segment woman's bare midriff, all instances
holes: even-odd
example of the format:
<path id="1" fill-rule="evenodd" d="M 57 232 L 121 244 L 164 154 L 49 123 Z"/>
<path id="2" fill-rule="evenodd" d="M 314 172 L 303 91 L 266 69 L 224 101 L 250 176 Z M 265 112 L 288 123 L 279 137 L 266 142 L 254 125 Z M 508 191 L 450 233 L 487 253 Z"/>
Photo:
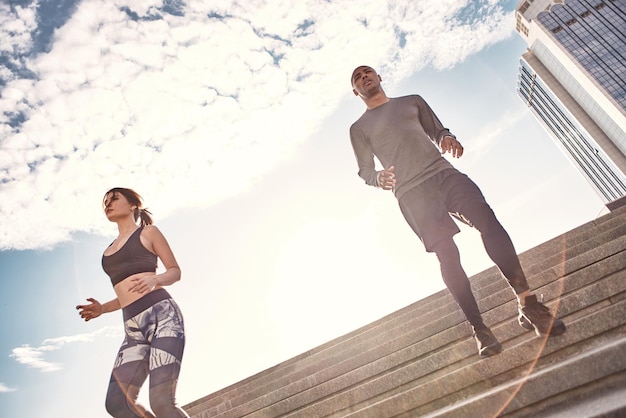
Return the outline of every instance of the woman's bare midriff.
<path id="1" fill-rule="evenodd" d="M 147 294 L 157 289 L 163 288 L 160 286 L 156 286 L 148 292 L 140 293 L 129 290 L 135 285 L 135 281 L 132 280 L 133 277 L 141 275 L 146 273 L 139 273 L 139 274 L 130 276 L 118 283 L 114 286 L 114 290 L 116 294 L 121 307 L 123 308 L 129 305 L 142 297 Z"/>

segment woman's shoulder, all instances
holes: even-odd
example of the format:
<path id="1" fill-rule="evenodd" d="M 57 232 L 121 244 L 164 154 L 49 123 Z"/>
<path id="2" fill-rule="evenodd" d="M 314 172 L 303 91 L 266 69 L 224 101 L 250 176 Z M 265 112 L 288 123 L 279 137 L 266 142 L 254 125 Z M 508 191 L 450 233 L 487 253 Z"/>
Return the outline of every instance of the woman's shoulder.
<path id="1" fill-rule="evenodd" d="M 152 242 L 156 240 L 161 240 L 165 238 L 163 234 L 157 226 L 153 224 L 148 225 L 144 226 L 141 235 L 142 237 Z"/>
<path id="2" fill-rule="evenodd" d="M 159 229 L 156 225 L 152 224 L 148 225 L 146 225 L 142 227 L 141 226 L 142 230 L 141 234 L 144 236 L 149 236 L 147 237 L 158 235 L 162 234 L 161 233 Z"/>

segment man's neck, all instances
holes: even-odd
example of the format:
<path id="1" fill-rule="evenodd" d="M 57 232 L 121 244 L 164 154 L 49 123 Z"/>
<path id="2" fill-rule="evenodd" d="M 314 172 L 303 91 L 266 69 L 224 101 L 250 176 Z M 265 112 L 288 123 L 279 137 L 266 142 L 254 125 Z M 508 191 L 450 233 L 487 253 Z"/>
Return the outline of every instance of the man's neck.
<path id="1" fill-rule="evenodd" d="M 381 92 L 369 98 L 365 99 L 364 100 L 365 103 L 368 110 L 371 110 L 383 104 L 387 103 L 390 99 L 387 97 L 385 93 L 381 91 Z"/>

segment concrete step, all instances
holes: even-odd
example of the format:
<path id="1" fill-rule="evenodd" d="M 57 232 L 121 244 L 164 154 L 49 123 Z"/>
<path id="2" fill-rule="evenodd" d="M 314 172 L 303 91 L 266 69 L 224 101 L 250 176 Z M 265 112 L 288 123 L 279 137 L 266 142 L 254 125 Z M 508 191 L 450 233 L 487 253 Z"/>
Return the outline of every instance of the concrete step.
<path id="1" fill-rule="evenodd" d="M 348 386 L 355 383 L 349 379 L 356 380 L 366 378 L 380 371 L 376 367 L 383 369 L 397 367 L 397 363 L 403 361 L 409 361 L 420 355 L 424 355 L 431 351 L 431 347 L 450 346 L 438 359 L 429 359 L 433 369 L 439 369 L 448 363 L 448 367 L 457 367 L 456 363 L 451 363 L 455 356 L 460 356 L 467 361 L 472 362 L 476 359 L 474 343 L 469 337 L 469 330 L 459 332 L 459 329 L 451 329 L 432 338 L 425 339 L 411 349 L 405 349 L 390 356 L 383 362 L 374 360 L 374 364 L 368 364 L 368 358 L 356 358 L 343 362 L 343 366 L 350 368 L 356 363 L 361 364 L 365 363 L 369 369 L 373 369 L 370 373 L 366 373 L 365 368 L 355 369 L 351 372 L 336 379 L 328 381 L 326 385 L 328 393 L 332 393 L 338 386 Z M 611 279 L 601 283 L 592 284 L 586 283 L 579 284 L 588 286 L 584 289 L 580 290 L 581 294 L 576 295 L 574 302 L 581 299 L 586 302 L 585 309 L 606 299 L 606 291 L 612 292 L 617 291 L 620 284 L 626 283 L 624 277 L 616 276 Z M 293 407 L 298 398 L 288 398 L 283 404 L 273 405 L 273 410 L 263 409 L 263 405 L 256 401 L 232 410 L 223 416 L 241 416 L 259 409 L 260 415 L 273 416 L 279 412 L 280 405 L 287 405 Z M 493 330 L 502 341 L 507 349 L 508 341 L 525 334 L 527 338 L 532 338 L 533 333 L 525 333 L 521 327 L 511 326 L 511 322 Z M 311 379 L 322 380 L 330 373 L 338 373 L 337 369 L 318 372 L 308 377 Z M 274 396 L 278 399 L 285 396 L 286 388 L 282 386 L 281 390 L 262 398 L 265 403 Z M 573 312 L 578 308 L 565 297 L 563 305 L 568 306 L 568 311 Z M 297 393 L 299 398 L 311 396 L 312 391 Z M 610 269 L 613 260 L 609 259 L 605 261 L 604 270 Z M 379 354 L 375 348 L 369 352 L 371 358 L 377 358 Z M 317 396 L 325 396 L 320 391 L 325 389 L 323 385 L 316 388 Z M 451 345 L 455 343 L 463 345 L 462 349 Z M 392 357 L 397 359 L 389 365 L 386 365 Z M 580 271 L 581 278 L 590 276 Z M 298 385 L 292 385 L 294 391 Z"/>
<path id="2" fill-rule="evenodd" d="M 570 259 L 586 252 L 591 249 L 626 235 L 626 208 L 620 208 L 620 212 L 613 214 L 605 221 L 593 221 L 525 252 L 519 256 L 526 275 L 530 278 L 554 267 L 562 264 L 564 260 Z M 485 292 L 490 293 L 496 288 L 503 288 L 508 286 L 505 281 L 497 280 L 501 277 L 499 271 L 495 266 L 472 277 L 471 279 L 474 290 L 480 294 Z"/>
<path id="3" fill-rule="evenodd" d="M 626 207 L 623 207 L 618 210 L 577 227 L 567 232 L 530 249 L 520 254 L 520 258 L 523 264 L 527 266 L 555 255 L 568 255 L 567 250 L 580 244 L 585 244 L 588 240 L 613 230 L 617 230 L 615 237 L 625 234 L 623 228 L 626 223 Z"/>
<path id="4" fill-rule="evenodd" d="M 609 376 L 571 390 L 563 394 L 556 396 L 545 402 L 534 405 L 535 413 L 523 409 L 507 415 L 517 417 L 540 416 L 544 418 L 622 418 L 626 416 L 626 374 L 622 371 Z"/>
<path id="5" fill-rule="evenodd" d="M 470 336 L 470 329 L 449 293 L 444 290 L 359 329 L 190 404 L 185 407 L 192 417 L 286 416 L 317 416 L 324 411 L 334 416 L 342 416 L 346 408 L 368 408 L 402 392 L 407 384 L 417 384 L 420 379 L 432 379 L 477 363 L 476 347 Z M 564 253 L 558 238 L 530 251 L 529 260 L 536 260 L 529 269 L 535 272 L 529 279 L 532 288 L 543 294 L 547 304 L 563 318 L 569 327 L 565 340 L 574 334 L 572 326 L 626 298 L 622 283 L 626 281 L 621 273 L 626 263 L 626 209 L 569 232 L 560 242 L 566 242 L 568 249 Z M 505 347 L 505 352 L 496 358 L 510 357 L 512 352 L 523 357 L 529 354 L 528 349 L 516 348 L 535 343 L 534 335 L 515 325 L 517 310 L 511 290 L 495 269 L 472 278 L 472 284 L 485 318 Z M 514 379 L 516 366 L 491 378 L 492 381 Z M 470 396 L 480 389 L 480 385 L 462 396 Z M 551 356 L 555 362 L 558 356 L 544 353 L 540 359 Z M 568 350 L 561 349 L 564 354 L 567 358 Z M 545 258 L 537 261 L 540 253 Z M 583 343 L 572 343 L 575 348 Z"/>
<path id="6" fill-rule="evenodd" d="M 624 315 L 615 315 L 615 308 L 598 310 L 572 323 L 568 323 L 568 332 L 562 336 L 545 341 L 511 323 L 501 325 L 493 330 L 505 348 L 502 354 L 484 361 L 478 360 L 474 342 L 467 333 L 465 337 L 446 344 L 444 340 L 449 339 L 450 331 L 438 336 L 439 342 L 421 341 L 399 352 L 392 354 L 345 375 L 324 383 L 310 391 L 306 391 L 280 403 L 259 411 L 251 416 L 278 416 L 284 412 L 279 408 L 289 406 L 293 409 L 297 404 L 309 404 L 293 412 L 293 416 L 344 416 L 354 408 L 362 408 L 372 403 L 382 402 L 386 399 L 395 404 L 399 399 L 393 396 L 414 387 L 416 392 L 410 392 L 409 398 L 419 405 L 429 404 L 439 399 L 446 405 L 451 402 L 450 396 L 468 396 L 460 389 L 465 388 L 470 394 L 485 389 L 486 378 L 505 381 L 520 372 L 530 360 L 540 366 L 546 362 L 557 362 L 570 353 L 569 347 L 580 349 L 576 344 L 609 331 L 623 322 Z M 622 283 L 622 293 L 626 294 L 626 271 L 612 276 L 609 286 Z M 600 281 L 594 289 L 588 289 L 589 293 L 594 294 L 598 300 L 606 283 Z M 438 346 L 436 350 L 424 354 L 423 346 L 430 345 Z M 622 314 L 626 314 L 626 301 L 621 301 L 619 306 Z M 327 396 L 318 401 L 313 399 L 321 394 Z M 320 393 L 323 386 L 327 388 L 326 393 Z M 472 367 L 479 367 L 478 374 Z M 385 409 L 390 405 L 383 403 Z M 418 392 L 422 397 L 415 397 Z M 429 407 L 437 407 L 436 403 Z"/>
<path id="7" fill-rule="evenodd" d="M 426 378 L 413 380 L 375 398 L 336 412 L 328 416 L 388 417 L 395 416 L 444 416 L 448 417 L 487 416 L 499 416 L 524 406 L 544 400 L 589 382 L 626 370 L 626 329 L 623 319 L 626 314 L 626 300 L 569 324 L 567 333 L 562 336 L 546 340 L 538 338 L 507 347 L 501 355 L 481 362 L 477 361 L 447 373 L 434 373 Z M 605 358 L 608 362 L 603 365 L 595 359 Z M 601 351 L 602 347 L 610 347 L 610 351 Z M 543 382 L 543 387 L 535 382 Z M 530 385 L 529 379 L 536 383 Z"/>
<path id="8" fill-rule="evenodd" d="M 583 351 L 564 360 L 503 384 L 472 397 L 423 416 L 428 417 L 464 418 L 468 416 L 527 416 L 545 416 L 548 405 L 552 405 L 561 414 L 567 414 L 568 417 L 579 416 L 578 406 L 571 405 L 563 406 L 563 400 L 571 398 L 570 393 L 585 386 L 587 393 L 589 393 L 588 385 L 597 381 L 602 381 L 604 385 L 613 386 L 626 383 L 626 335 L 622 334 L 614 339 Z M 613 399 L 610 404 L 603 405 L 606 412 L 620 410 L 626 406 L 626 396 L 620 399 Z M 626 394 L 626 385 L 611 392 L 611 398 L 617 393 Z M 410 411 L 403 416 L 415 416 L 414 411 Z M 604 379 L 612 381 L 607 383 Z"/>

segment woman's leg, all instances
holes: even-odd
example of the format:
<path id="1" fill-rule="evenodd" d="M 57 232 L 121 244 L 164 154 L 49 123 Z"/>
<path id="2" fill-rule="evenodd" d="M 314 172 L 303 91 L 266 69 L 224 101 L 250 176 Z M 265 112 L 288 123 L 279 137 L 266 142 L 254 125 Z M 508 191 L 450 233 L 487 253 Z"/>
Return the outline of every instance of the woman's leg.
<path id="1" fill-rule="evenodd" d="M 171 380 L 157 385 L 150 388 L 150 404 L 152 409 L 156 414 L 158 418 L 164 417 L 171 418 L 187 418 L 190 416 L 176 405 L 175 395 L 177 383 L 177 380 Z"/>
<path id="2" fill-rule="evenodd" d="M 149 412 L 143 407 L 136 403 L 139 391 L 147 376 L 148 372 L 148 358 L 150 350 L 150 345 L 138 343 L 127 336 L 119 352 L 111 377 L 105 403 L 107 412 L 112 416 L 116 418 L 154 418 L 154 415 Z"/>
<path id="3" fill-rule="evenodd" d="M 190 417 L 183 410 L 176 405 L 175 393 L 182 360 L 185 342 L 184 326 L 182 314 L 174 300 L 170 299 L 158 303 L 153 307 L 156 317 L 156 326 L 151 344 L 150 355 L 150 406 L 158 418 L 177 418 Z"/>

